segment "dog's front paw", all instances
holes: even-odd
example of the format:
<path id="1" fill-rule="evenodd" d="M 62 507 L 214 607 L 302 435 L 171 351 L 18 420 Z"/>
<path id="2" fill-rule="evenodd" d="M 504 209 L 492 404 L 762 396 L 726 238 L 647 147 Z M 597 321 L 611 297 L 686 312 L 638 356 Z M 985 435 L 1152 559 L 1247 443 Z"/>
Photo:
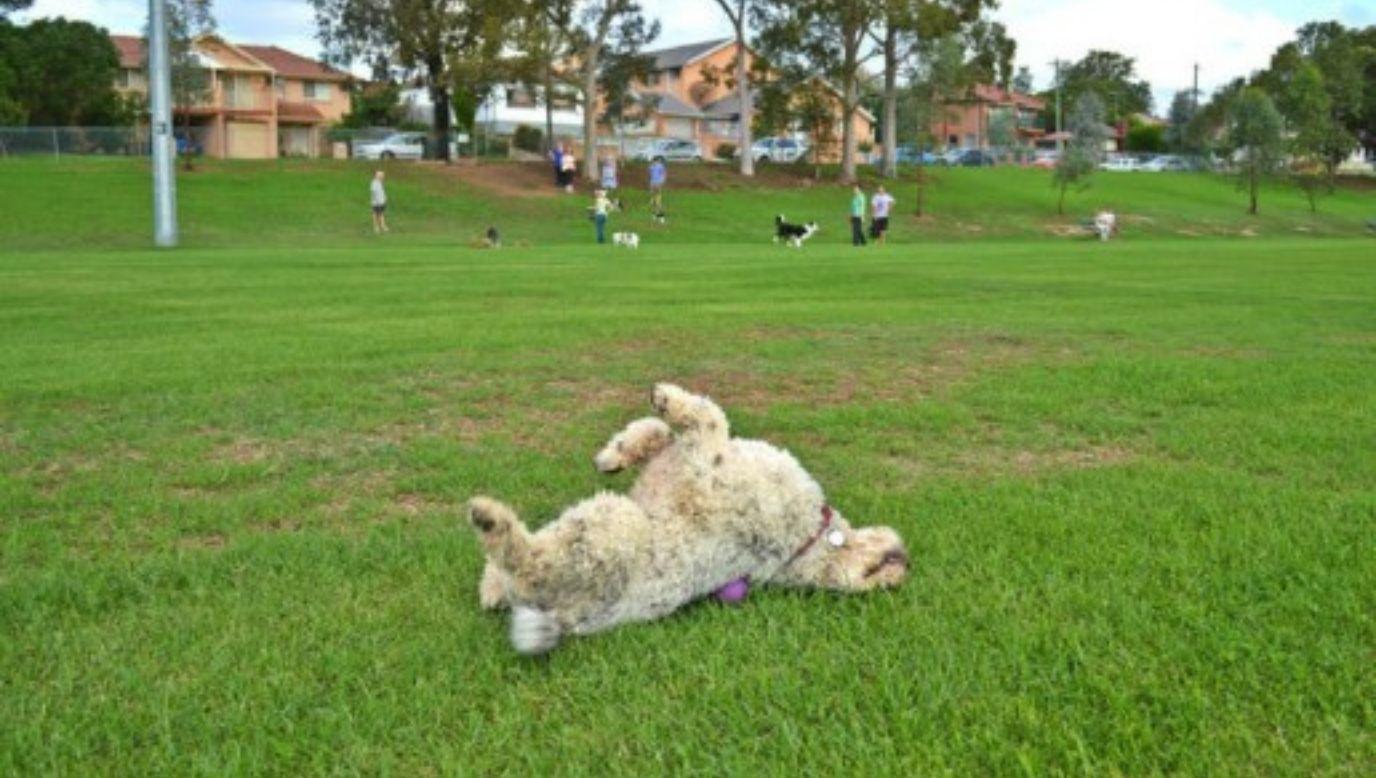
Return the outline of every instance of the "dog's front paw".
<path id="1" fill-rule="evenodd" d="M 486 535 L 494 535 L 503 533 L 508 530 L 515 519 L 514 513 L 502 503 L 486 497 L 473 497 L 468 504 L 468 517 L 471 524 L 479 533 Z"/>

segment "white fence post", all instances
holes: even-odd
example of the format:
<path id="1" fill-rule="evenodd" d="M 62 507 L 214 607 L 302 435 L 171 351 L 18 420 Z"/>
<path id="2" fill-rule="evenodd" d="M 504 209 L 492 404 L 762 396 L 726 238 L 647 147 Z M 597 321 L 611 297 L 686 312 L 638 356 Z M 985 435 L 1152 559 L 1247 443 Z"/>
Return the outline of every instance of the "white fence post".
<path id="1" fill-rule="evenodd" d="M 57 128 L 53 127 L 51 130 L 53 142 L 53 146 L 55 159 L 60 160 L 60 146 Z"/>

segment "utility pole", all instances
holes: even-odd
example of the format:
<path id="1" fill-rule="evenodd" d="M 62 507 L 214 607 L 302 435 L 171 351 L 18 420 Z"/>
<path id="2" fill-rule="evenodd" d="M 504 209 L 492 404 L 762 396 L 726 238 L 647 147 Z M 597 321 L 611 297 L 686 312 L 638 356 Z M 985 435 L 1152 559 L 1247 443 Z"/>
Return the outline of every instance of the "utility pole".
<path id="1" fill-rule="evenodd" d="M 1198 111 L 1198 107 L 1199 89 L 1198 85 L 1199 81 L 1199 64 L 1195 63 L 1193 67 L 1193 83 L 1191 95 L 1192 97 L 1192 111 L 1191 116 L 1197 115 Z"/>
<path id="2" fill-rule="evenodd" d="M 1055 122 L 1056 146 L 1058 154 L 1064 153 L 1064 138 L 1062 134 L 1062 120 L 1061 61 L 1058 59 L 1052 62 L 1055 69 Z"/>
<path id="3" fill-rule="evenodd" d="M 172 132 L 170 69 L 166 23 L 166 0 L 149 0 L 149 75 L 151 112 L 150 135 L 153 175 L 154 235 L 156 245 L 160 247 L 176 247 L 178 240 L 174 163 L 174 140 Z"/>

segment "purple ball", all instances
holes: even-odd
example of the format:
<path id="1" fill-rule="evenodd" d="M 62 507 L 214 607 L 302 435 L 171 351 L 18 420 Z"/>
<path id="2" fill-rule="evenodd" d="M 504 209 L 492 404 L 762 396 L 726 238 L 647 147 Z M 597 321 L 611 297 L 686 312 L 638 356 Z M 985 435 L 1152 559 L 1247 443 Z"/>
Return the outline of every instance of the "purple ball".
<path id="1" fill-rule="evenodd" d="M 714 595 L 720 602 L 728 604 L 737 604 L 744 600 L 749 591 L 749 583 L 748 578 L 740 578 L 728 583 L 717 590 Z"/>

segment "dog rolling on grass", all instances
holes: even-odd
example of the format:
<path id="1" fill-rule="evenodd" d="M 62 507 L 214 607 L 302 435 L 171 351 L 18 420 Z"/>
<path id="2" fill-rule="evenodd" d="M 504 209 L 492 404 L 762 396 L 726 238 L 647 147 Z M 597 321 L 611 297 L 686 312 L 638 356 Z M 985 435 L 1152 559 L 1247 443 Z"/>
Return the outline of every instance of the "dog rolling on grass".
<path id="1" fill-rule="evenodd" d="M 633 249 L 639 249 L 640 239 L 637 233 L 631 232 L 617 232 L 613 234 L 613 245 L 622 246 Z"/>
<path id="2" fill-rule="evenodd" d="M 740 590 L 749 583 L 861 592 L 897 586 L 907 577 L 908 558 L 899 534 L 887 527 L 857 528 L 827 502 L 821 488 L 790 453 L 763 442 L 730 437 L 727 419 L 716 403 L 669 384 L 655 386 L 650 400 L 657 417 L 639 418 L 613 437 L 593 459 L 599 470 L 609 473 L 640 465 L 641 474 L 627 495 L 603 492 L 572 506 L 538 532 L 529 531 L 511 508 L 484 496 L 471 499 L 467 513 L 487 556 L 478 598 L 485 609 L 512 608 L 511 640 L 520 654 L 539 654 L 552 650 L 565 635 L 588 635 L 630 622 L 655 620 L 730 584 Z"/>
<path id="3" fill-rule="evenodd" d="M 796 248 L 801 248 L 804 242 L 810 238 L 820 229 L 815 221 L 800 225 L 788 223 L 783 215 L 777 215 L 775 221 L 776 229 L 774 239 L 775 244 L 783 240 L 785 244 Z"/>

